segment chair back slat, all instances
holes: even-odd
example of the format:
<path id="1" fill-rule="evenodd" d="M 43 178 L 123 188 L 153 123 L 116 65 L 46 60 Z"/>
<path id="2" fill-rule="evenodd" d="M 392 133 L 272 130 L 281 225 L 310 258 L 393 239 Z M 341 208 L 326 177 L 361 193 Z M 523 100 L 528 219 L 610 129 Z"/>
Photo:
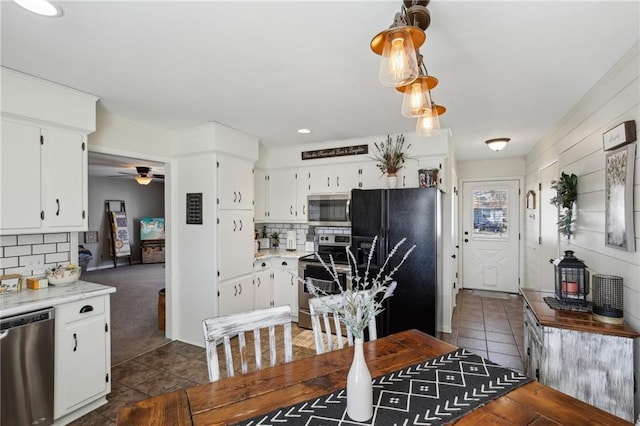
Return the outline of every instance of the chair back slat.
<path id="1" fill-rule="evenodd" d="M 220 379 L 220 365 L 217 350 L 217 344 L 222 343 L 224 347 L 227 377 L 234 377 L 233 355 L 231 339 L 237 336 L 242 374 L 248 373 L 249 368 L 249 358 L 246 343 L 245 332 L 253 331 L 255 360 L 257 370 L 262 368 L 262 352 L 260 334 L 260 329 L 269 329 L 270 366 L 276 365 L 277 361 L 276 336 L 276 326 L 282 326 L 284 335 L 284 362 L 292 361 L 291 310 L 289 306 L 278 307 L 258 310 L 207 319 L 203 320 L 203 325 L 207 358 L 209 378 L 212 382 Z"/>
<path id="2" fill-rule="evenodd" d="M 309 307 L 316 350 L 317 355 L 325 352 L 344 347 L 342 331 L 342 326 L 338 317 L 330 313 L 331 308 L 340 307 L 343 302 L 343 295 L 336 294 L 309 299 Z M 375 318 L 372 318 L 368 325 L 369 340 L 377 340 L 377 335 Z M 353 335 L 347 327 L 346 332 L 347 341 L 349 346 L 353 346 Z"/>

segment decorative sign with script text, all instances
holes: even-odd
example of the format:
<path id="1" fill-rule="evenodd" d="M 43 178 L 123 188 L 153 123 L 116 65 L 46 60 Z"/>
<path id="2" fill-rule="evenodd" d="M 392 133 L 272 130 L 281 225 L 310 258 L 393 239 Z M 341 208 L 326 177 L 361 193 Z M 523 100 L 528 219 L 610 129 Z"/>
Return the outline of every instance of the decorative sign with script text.
<path id="1" fill-rule="evenodd" d="M 605 151 L 613 149 L 636 140 L 636 128 L 634 119 L 624 122 L 609 130 L 603 134 L 603 148 Z"/>
<path id="2" fill-rule="evenodd" d="M 364 144 L 365 145 L 359 145 L 317 150 L 309 151 L 304 151 L 301 153 L 302 157 L 302 160 L 306 160 L 335 157 L 353 155 L 360 155 L 368 153 L 368 145 Z"/>

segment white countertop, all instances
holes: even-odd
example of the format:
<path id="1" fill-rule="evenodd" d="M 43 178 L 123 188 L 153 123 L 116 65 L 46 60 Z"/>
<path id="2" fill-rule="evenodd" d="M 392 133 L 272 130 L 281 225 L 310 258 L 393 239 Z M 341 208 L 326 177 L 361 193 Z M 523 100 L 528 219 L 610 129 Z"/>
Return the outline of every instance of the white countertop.
<path id="1" fill-rule="evenodd" d="M 304 256 L 308 255 L 313 254 L 313 252 L 301 250 L 296 250 L 290 251 L 283 249 L 278 248 L 276 249 L 273 248 L 260 250 L 255 254 L 255 260 L 261 260 L 276 257 L 293 258 L 298 259 Z"/>
<path id="2" fill-rule="evenodd" d="M 19 314 L 88 298 L 107 294 L 115 292 L 117 288 L 113 287 L 80 280 L 76 282 L 65 286 L 54 286 L 50 285 L 46 288 L 35 290 L 24 288 L 18 292 L 0 296 L 0 317 L 5 317 Z"/>

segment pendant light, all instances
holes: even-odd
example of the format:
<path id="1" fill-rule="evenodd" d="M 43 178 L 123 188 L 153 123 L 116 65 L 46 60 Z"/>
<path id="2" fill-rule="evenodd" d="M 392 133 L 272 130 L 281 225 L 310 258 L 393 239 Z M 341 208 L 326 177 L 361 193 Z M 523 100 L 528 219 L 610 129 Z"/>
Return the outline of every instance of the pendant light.
<path id="1" fill-rule="evenodd" d="M 425 6 L 418 6 L 420 13 L 413 12 L 407 15 L 407 10 L 403 6 L 400 13 L 395 14 L 394 21 L 390 28 L 379 33 L 372 39 L 370 46 L 374 53 L 382 56 L 380 63 L 378 76 L 382 85 L 389 87 L 397 87 L 409 84 L 419 76 L 419 68 L 416 50 L 425 42 L 426 38 L 424 31 L 431 21 Z"/>
<path id="2" fill-rule="evenodd" d="M 439 133 L 440 127 L 439 116 L 443 114 L 446 110 L 446 108 L 442 106 L 431 103 L 431 107 L 430 112 L 418 118 L 416 126 L 416 132 L 418 136 L 423 137 L 433 136 Z"/>
<path id="3" fill-rule="evenodd" d="M 438 83 L 437 78 L 428 75 L 428 72 L 423 62 L 423 56 L 416 50 L 420 70 L 420 74 L 415 81 L 407 85 L 395 89 L 403 93 L 403 98 L 401 111 L 402 115 L 408 118 L 418 118 L 431 113 L 431 106 L 432 102 L 430 94 L 430 90 L 434 88 Z"/>

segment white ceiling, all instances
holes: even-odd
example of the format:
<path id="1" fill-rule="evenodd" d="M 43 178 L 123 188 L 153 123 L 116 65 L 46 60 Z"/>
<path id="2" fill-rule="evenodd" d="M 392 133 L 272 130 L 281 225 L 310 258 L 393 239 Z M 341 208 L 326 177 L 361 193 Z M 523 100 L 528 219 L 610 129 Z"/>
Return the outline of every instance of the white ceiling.
<path id="1" fill-rule="evenodd" d="M 415 121 L 400 115 L 401 95 L 377 82 L 378 57 L 368 48 L 372 36 L 389 26 L 402 1 L 234 1 L 168 2 L 58 1 L 65 14 L 60 18 L 43 18 L 23 10 L 11 1 L 1 0 L 1 65 L 100 96 L 103 107 L 114 114 L 167 129 L 178 129 L 214 120 L 260 138 L 269 147 L 414 131 Z M 440 80 L 432 93 L 435 102 L 448 108 L 440 123 L 452 130 L 455 153 L 460 160 L 524 156 L 640 37 L 640 2 L 588 1 L 432 1 L 428 6 L 432 19 L 422 51 L 429 73 Z M 500 153 L 491 152 L 482 141 L 497 137 L 511 137 L 511 143 Z M 309 136 L 295 133 L 302 126 L 314 130 Z"/>

